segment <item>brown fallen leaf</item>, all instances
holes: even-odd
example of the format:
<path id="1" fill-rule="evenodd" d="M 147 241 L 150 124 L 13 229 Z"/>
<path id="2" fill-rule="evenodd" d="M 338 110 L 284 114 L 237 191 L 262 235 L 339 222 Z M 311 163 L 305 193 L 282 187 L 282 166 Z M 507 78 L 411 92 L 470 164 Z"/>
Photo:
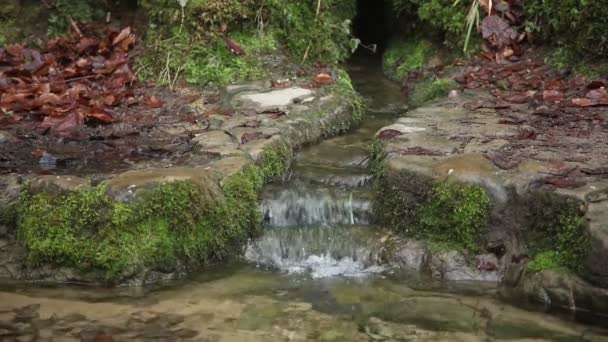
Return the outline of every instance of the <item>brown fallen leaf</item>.
<path id="1" fill-rule="evenodd" d="M 158 108 L 162 107 L 162 103 L 160 99 L 156 96 L 152 96 L 145 99 L 144 99 L 143 103 L 149 107 L 152 108 Z"/>
<path id="2" fill-rule="evenodd" d="M 324 73 L 320 73 L 314 77 L 314 82 L 325 85 L 330 84 L 332 84 L 334 81 L 333 77 L 328 74 Z"/>

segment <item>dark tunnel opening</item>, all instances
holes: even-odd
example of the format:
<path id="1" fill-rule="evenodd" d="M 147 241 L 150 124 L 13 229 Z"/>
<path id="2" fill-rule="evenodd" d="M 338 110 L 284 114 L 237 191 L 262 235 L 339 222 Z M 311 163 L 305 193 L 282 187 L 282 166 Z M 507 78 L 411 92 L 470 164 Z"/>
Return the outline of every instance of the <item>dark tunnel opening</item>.
<path id="1" fill-rule="evenodd" d="M 353 32 L 356 37 L 361 40 L 361 45 L 357 52 L 362 53 L 362 52 L 371 53 L 371 48 L 376 47 L 376 53 L 380 55 L 386 47 L 390 32 L 390 9 L 387 5 L 387 0 L 357 0 L 357 14 L 354 19 L 353 24 Z"/>

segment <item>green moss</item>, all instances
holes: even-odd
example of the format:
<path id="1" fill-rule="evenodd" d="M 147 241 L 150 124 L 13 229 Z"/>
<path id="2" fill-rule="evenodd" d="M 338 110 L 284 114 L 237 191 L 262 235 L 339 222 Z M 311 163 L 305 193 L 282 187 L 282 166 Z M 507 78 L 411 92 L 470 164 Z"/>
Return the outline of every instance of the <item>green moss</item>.
<path id="1" fill-rule="evenodd" d="M 356 90 L 353 85 L 350 77 L 347 72 L 342 69 L 338 71 L 338 76 L 336 81 L 331 90 L 334 94 L 347 102 L 352 106 L 354 122 L 351 124 L 355 125 L 362 121 L 367 105 L 364 99 Z"/>
<path id="2" fill-rule="evenodd" d="M 418 238 L 430 240 L 438 246 L 447 246 L 451 249 L 466 249 L 474 252 L 479 251 L 490 214 L 491 200 L 485 190 L 479 185 L 446 182 L 436 183 L 433 180 L 408 171 L 390 172 L 386 166 L 382 156 L 386 156 L 384 150 L 376 145 L 372 162 L 375 166 L 374 175 L 374 198 L 373 205 L 375 221 L 402 234 Z"/>
<path id="3" fill-rule="evenodd" d="M 563 269 L 563 262 L 561 257 L 558 252 L 552 251 L 543 252 L 536 255 L 531 262 L 527 264 L 527 269 L 534 272 L 539 272 L 547 270 L 558 270 Z"/>
<path id="4" fill-rule="evenodd" d="M 231 37 L 246 51 L 246 55 L 236 56 L 230 53 L 223 40 L 219 37 L 210 41 L 202 42 L 195 41 L 191 33 L 180 31 L 177 26 L 173 36 L 169 39 L 159 30 L 150 30 L 147 36 L 146 45 L 149 52 L 138 63 L 138 73 L 144 79 L 153 79 L 164 84 L 173 84 L 177 78 L 182 77 L 189 83 L 206 86 L 222 86 L 230 83 L 265 78 L 267 74 L 263 56 L 275 51 L 277 47 L 277 42 L 273 33 L 237 33 Z"/>
<path id="5" fill-rule="evenodd" d="M 84 24 L 88 24 L 100 18 L 104 15 L 103 6 L 100 0 L 81 0 L 77 1 L 69 0 L 54 0 L 48 12 L 48 25 L 47 34 L 51 37 L 61 36 L 67 33 L 69 29 L 71 20 Z"/>
<path id="6" fill-rule="evenodd" d="M 430 237 L 438 241 L 454 243 L 472 251 L 478 251 L 487 225 L 491 205 L 491 201 L 485 190 L 479 185 L 452 183 L 438 183 L 432 190 L 427 202 L 420 210 L 419 224 L 415 234 L 422 237 Z"/>
<path id="7" fill-rule="evenodd" d="M 17 221 L 17 209 L 16 205 L 12 204 L 4 207 L 0 207 L 0 226 L 2 225 L 10 227 L 16 226 L 15 225 Z"/>
<path id="8" fill-rule="evenodd" d="M 199 186 L 189 182 L 168 183 L 142 193 L 134 203 L 115 202 L 108 194 L 105 186 L 101 185 L 89 190 L 82 190 L 61 194 L 23 192 L 19 208 L 19 240 L 28 249 L 28 260 L 35 265 L 48 263 L 56 265 L 69 266 L 85 271 L 98 270 L 103 272 L 108 280 L 118 280 L 127 272 L 134 272 L 147 267 L 163 268 L 175 266 L 177 259 L 188 265 L 200 265 L 239 254 L 247 238 L 256 232 L 262 219 L 257 207 L 257 195 L 261 189 L 263 176 L 260 168 L 250 167 L 224 180 L 223 196 L 212 198 Z"/>
<path id="9" fill-rule="evenodd" d="M 378 223 L 400 233 L 412 235 L 419 222 L 419 212 L 422 206 L 427 202 L 430 190 L 434 184 L 430 178 L 422 177 L 414 173 L 404 171 L 392 173 L 385 167 L 375 169 L 379 172 L 374 175 L 374 189 L 373 208 L 374 220 Z"/>
<path id="10" fill-rule="evenodd" d="M 293 152 L 290 146 L 284 141 L 280 141 L 272 145 L 265 147 L 263 153 L 261 160 L 261 169 L 263 180 L 268 181 L 283 176 L 289 168 L 293 157 Z"/>
<path id="11" fill-rule="evenodd" d="M 525 9 L 528 17 L 527 30 L 535 32 L 537 37 L 554 46 L 561 47 L 570 54 L 574 56 L 577 62 L 582 58 L 596 63 L 598 59 L 608 59 L 608 41 L 606 31 L 605 19 L 608 15 L 608 8 L 603 1 L 595 1 L 557 0 L 553 1 L 539 0 L 526 1 Z"/>
<path id="12" fill-rule="evenodd" d="M 559 260 L 561 265 L 577 273 L 583 272 L 584 261 L 590 248 L 590 240 L 587 230 L 587 224 L 583 216 L 579 212 L 579 202 L 573 199 L 561 197 L 551 193 L 534 193 L 525 199 L 529 224 L 525 232 L 525 240 L 530 253 L 533 258 L 544 253 L 553 252 L 559 256 Z"/>
<path id="13" fill-rule="evenodd" d="M 164 83 L 173 83 L 182 75 L 189 83 L 219 86 L 235 82 L 262 78 L 276 69 L 277 51 L 281 55 L 288 55 L 296 62 L 308 61 L 334 63 L 345 59 L 351 52 L 349 48 L 351 43 L 350 20 L 354 15 L 355 2 L 351 0 L 339 0 L 326 3 L 317 17 L 315 4 L 296 0 L 268 0 L 262 3 L 254 0 L 239 1 L 235 0 L 204 0 L 190 1 L 182 11 L 177 1 L 161 0 L 143 0 L 142 7 L 151 20 L 151 28 L 147 33 L 146 46 L 148 51 L 139 62 L 138 72 L 143 78 L 155 79 Z M 227 29 L 227 35 L 242 46 L 247 54 L 240 56 L 233 56 L 225 45 L 223 29 Z M 267 59 L 274 67 L 263 65 Z"/>
<path id="14" fill-rule="evenodd" d="M 592 61 L 586 60 L 582 60 L 575 51 L 560 46 L 552 51 L 547 59 L 547 64 L 554 69 L 558 71 L 572 70 L 579 74 L 591 79 L 596 79 L 601 78 L 608 73 L 608 60 L 600 61 L 596 60 Z"/>
<path id="15" fill-rule="evenodd" d="M 415 84 L 410 94 L 409 102 L 411 106 L 416 107 L 423 105 L 425 103 L 433 101 L 447 96 L 450 90 L 457 88 L 458 84 L 452 79 L 434 79 Z"/>
<path id="16" fill-rule="evenodd" d="M 406 41 L 392 41 L 383 56 L 383 67 L 388 77 L 394 80 L 399 81 L 403 80 L 410 72 L 421 70 L 435 51 L 433 44 L 429 41 L 425 39 L 413 39 Z"/>

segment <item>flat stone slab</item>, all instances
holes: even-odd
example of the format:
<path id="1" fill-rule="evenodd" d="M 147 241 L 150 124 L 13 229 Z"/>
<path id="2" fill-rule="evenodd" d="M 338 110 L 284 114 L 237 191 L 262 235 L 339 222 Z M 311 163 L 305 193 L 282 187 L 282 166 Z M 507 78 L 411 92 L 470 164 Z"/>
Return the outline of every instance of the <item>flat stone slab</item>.
<path id="1" fill-rule="evenodd" d="M 258 107 L 262 108 L 285 107 L 289 105 L 294 104 L 294 100 L 298 99 L 302 100 L 313 95 L 313 91 L 298 87 L 293 87 L 284 89 L 274 90 L 267 92 L 241 95 L 237 98 L 247 101 L 249 101 Z"/>
<path id="2" fill-rule="evenodd" d="M 580 127 L 562 126 L 540 131 L 533 127 L 535 120 L 551 120 L 535 116 L 530 108 L 514 106 L 508 110 L 488 108 L 469 109 L 471 98 L 486 96 L 476 91 L 466 91 L 463 95 L 413 110 L 392 124 L 380 129 L 376 136 L 383 144 L 387 156 L 389 170 L 394 172 L 405 171 L 439 180 L 453 179 L 483 185 L 499 203 L 507 200 L 512 188 L 519 196 L 534 191 L 552 192 L 579 199 L 589 224 L 592 250 L 585 265 L 590 274 L 586 279 L 593 279 L 595 284 L 608 285 L 608 264 L 600 260 L 608 260 L 608 167 L 608 128 L 599 124 L 589 123 L 589 131 L 582 137 Z M 607 195 L 596 195 L 605 189 Z"/>

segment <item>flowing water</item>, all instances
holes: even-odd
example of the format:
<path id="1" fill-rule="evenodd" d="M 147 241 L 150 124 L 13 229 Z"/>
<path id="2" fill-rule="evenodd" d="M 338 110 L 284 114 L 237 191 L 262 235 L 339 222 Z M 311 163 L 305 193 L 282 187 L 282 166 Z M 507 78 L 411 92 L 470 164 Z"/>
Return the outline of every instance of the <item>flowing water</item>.
<path id="1" fill-rule="evenodd" d="M 101 289 L 28 287 L 5 285 L 0 292 L 0 340 L 41 340 L 50 341 L 79 340 L 94 341 L 175 340 L 219 341 L 476 341 L 608 341 L 608 331 L 596 326 L 585 326 L 570 319 L 522 309 L 494 300 L 496 288 L 488 284 L 474 283 L 438 283 L 416 278 L 393 275 L 382 266 L 378 252 L 382 233 L 370 225 L 370 176 L 366 169 L 368 154 L 367 148 L 377 130 L 405 112 L 405 104 L 397 86 L 383 79 L 380 68 L 372 66 L 367 61 L 363 64 L 354 63 L 349 67 L 356 86 L 369 102 L 368 115 L 361 127 L 349 134 L 328 140 L 299 152 L 288 183 L 267 186 L 260 203 L 267 225 L 263 236 L 249 245 L 245 262 L 222 266 L 176 284 L 155 289 Z M 2 322 L 17 322 L 17 328 L 7 326 Z"/>

